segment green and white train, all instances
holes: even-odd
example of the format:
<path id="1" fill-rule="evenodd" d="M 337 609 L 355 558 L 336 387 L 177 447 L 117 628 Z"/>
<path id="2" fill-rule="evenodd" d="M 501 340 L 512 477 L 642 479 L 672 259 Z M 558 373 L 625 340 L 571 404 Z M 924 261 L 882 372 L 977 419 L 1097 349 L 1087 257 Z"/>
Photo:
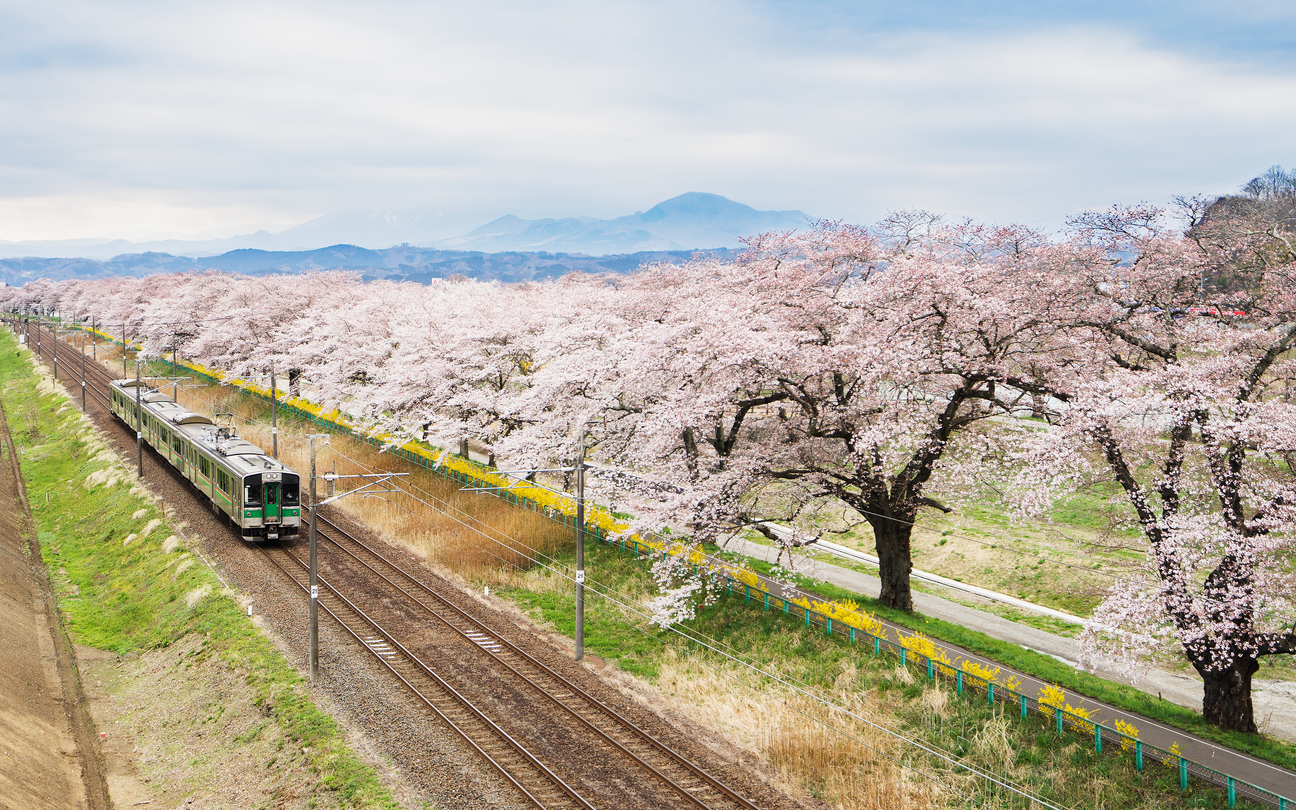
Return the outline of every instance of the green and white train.
<path id="1" fill-rule="evenodd" d="M 110 383 L 112 413 L 129 427 L 142 433 L 143 439 L 235 524 L 246 540 L 273 540 L 298 533 L 301 525 L 300 476 L 256 446 L 238 437 L 234 429 L 218 426 L 207 417 L 189 411 L 169 397 L 140 383 L 139 396 L 142 424 L 136 406 L 136 380 L 117 380 Z"/>

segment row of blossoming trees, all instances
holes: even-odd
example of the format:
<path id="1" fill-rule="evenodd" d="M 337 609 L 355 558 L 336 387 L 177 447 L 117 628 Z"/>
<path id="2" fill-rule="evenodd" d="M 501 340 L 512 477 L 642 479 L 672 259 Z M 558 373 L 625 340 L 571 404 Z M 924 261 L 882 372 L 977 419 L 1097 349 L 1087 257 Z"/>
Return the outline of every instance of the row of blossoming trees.
<path id="1" fill-rule="evenodd" d="M 39 306 L 94 318 L 162 353 L 171 350 L 244 377 L 263 375 L 271 362 L 322 399 L 396 435 L 449 445 L 465 435 L 486 444 L 513 469 L 571 464 L 582 434 L 626 502 L 642 525 L 677 527 L 694 540 L 722 540 L 742 527 L 794 546 L 827 531 L 867 521 L 876 539 L 884 605 L 910 611 L 911 530 L 924 509 L 951 510 L 949 494 L 996 482 L 1023 513 L 1038 513 L 1079 483 L 1102 479 L 1118 484 L 1149 548 L 1146 571 L 1113 587 L 1086 632 L 1093 649 L 1133 660 L 1172 648 L 1185 655 L 1205 680 L 1204 715 L 1223 727 L 1255 731 L 1249 685 L 1261 656 L 1295 652 L 1290 547 L 1296 527 L 1296 414 L 1289 385 L 1296 374 L 1296 252 L 1283 219 L 1257 200 L 1189 209 L 1191 229 L 1171 227 L 1161 211 L 1136 207 L 1081 217 L 1062 240 L 1018 228 L 946 225 L 926 214 L 898 214 L 869 229 L 824 222 L 805 233 L 763 235 L 739 258 L 647 267 L 635 274 L 508 286 L 461 281 L 431 285 L 364 283 L 344 272 L 255 278 L 216 273 L 25 285 L 2 294 L 9 307 Z"/>

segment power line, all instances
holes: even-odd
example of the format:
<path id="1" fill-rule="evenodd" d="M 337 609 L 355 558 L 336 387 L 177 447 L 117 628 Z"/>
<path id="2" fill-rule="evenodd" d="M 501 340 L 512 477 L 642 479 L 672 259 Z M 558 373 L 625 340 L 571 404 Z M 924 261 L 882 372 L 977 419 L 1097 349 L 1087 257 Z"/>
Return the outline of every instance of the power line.
<path id="1" fill-rule="evenodd" d="M 808 684 L 771 673 L 718 640 L 695 631 L 685 632 L 675 624 L 664 629 L 748 669 L 758 675 L 785 686 L 833 711 L 837 711 L 955 766 L 965 768 L 983 779 L 1054 810 L 1062 810 L 1034 796 L 1021 787 L 1001 780 L 949 754 L 907 737 L 886 725 L 861 716 L 819 695 Z M 652 617 L 615 595 L 611 586 L 597 581 L 586 581 L 586 587 L 623 611 L 651 623 Z M 959 793 L 941 779 L 897 760 L 854 736 L 828 726 L 829 730 L 849 737 L 870 750 L 902 767 L 933 780 L 955 793 Z M 410 493 L 404 493 L 416 501 L 439 512 L 492 541 L 517 553 L 516 549 L 465 524 L 456 517 Z M 524 558 L 562 578 L 574 583 L 575 577 L 538 558 L 523 554 Z M 757 688 L 715 667 L 710 662 L 691 656 L 719 674 L 753 689 Z M 364 470 L 382 470 L 334 449 L 337 454 Z M 790 709 L 818 722 L 822 722 L 789 705 L 782 699 L 766 694 Z M 393 504 L 397 508 L 430 525 L 427 518 L 403 507 Z M 481 549 L 502 562 L 517 567 L 515 563 L 505 560 L 487 549 Z M 631 627 L 642 634 L 660 640 L 632 622 Z"/>

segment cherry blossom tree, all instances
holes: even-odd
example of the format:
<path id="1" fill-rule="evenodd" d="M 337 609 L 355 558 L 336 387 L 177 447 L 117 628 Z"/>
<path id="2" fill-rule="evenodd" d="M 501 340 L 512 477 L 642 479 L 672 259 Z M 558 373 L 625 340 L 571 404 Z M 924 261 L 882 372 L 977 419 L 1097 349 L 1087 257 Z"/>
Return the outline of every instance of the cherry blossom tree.
<path id="1" fill-rule="evenodd" d="M 619 372 L 595 397 L 602 400 L 606 431 L 620 440 L 599 446 L 605 458 L 676 484 L 676 491 L 640 513 L 682 524 L 699 539 L 714 539 L 748 526 L 787 546 L 860 522 L 871 525 L 880 561 L 883 604 L 910 611 L 911 532 L 921 508 L 950 509 L 927 493 L 934 476 L 968 471 L 1005 432 L 980 430 L 987 419 L 1016 411 L 1027 392 L 1037 388 L 1023 353 L 1052 322 L 1047 292 L 1029 284 L 1043 240 L 1022 229 L 943 228 L 893 241 L 860 228 L 824 223 L 807 234 L 773 234 L 756 239 L 738 262 L 704 260 L 645 269 L 630 282 L 628 352 Z M 1007 275 L 1022 283 L 1004 284 Z"/>
<path id="2" fill-rule="evenodd" d="M 186 355 L 241 376 L 263 372 L 268 361 L 299 370 L 321 398 L 399 436 L 445 440 L 471 435 L 523 467 L 570 465 L 582 433 L 592 433 L 593 456 L 628 474 L 619 484 L 644 525 L 681 525 L 697 539 L 710 539 L 749 526 L 790 547 L 826 531 L 868 522 L 876 538 L 886 604 L 909 610 L 910 535 L 921 508 L 949 509 L 928 494 L 934 476 L 973 468 L 1000 432 L 980 429 L 987 419 L 1013 411 L 1035 385 L 1021 348 L 1052 323 L 1045 288 L 1004 284 L 1004 278 L 1036 279 L 1043 240 L 1026 230 L 943 226 L 931 214 L 893 216 L 875 232 L 826 222 L 805 235 L 775 234 L 757 239 L 739 261 L 697 260 L 683 266 L 659 266 L 629 278 L 570 277 L 544 284 L 361 284 L 343 275 L 255 278 L 210 274 L 158 277 L 116 285 L 89 281 L 78 288 L 109 317 L 129 323 L 151 352 L 166 352 L 182 330 Z"/>
<path id="3" fill-rule="evenodd" d="M 1058 247 L 1054 282 L 1074 295 L 1066 341 L 1054 345 L 1046 363 L 1049 387 L 1068 396 L 1054 429 L 1035 439 L 1032 463 L 1017 482 L 1024 502 L 1097 471 L 1118 484 L 1149 549 L 1146 571 L 1113 587 L 1084 632 L 1092 653 L 1115 655 L 1130 665 L 1178 647 L 1204 680 L 1203 714 L 1223 728 L 1255 732 L 1250 683 L 1262 656 L 1296 653 L 1289 556 L 1296 529 L 1296 410 L 1285 382 L 1296 372 L 1296 262 L 1282 230 L 1253 228 L 1239 222 L 1191 223 L 1190 238 L 1166 226 L 1163 211 L 1135 207 L 1080 217 L 1075 240 Z M 1246 285 L 1215 283 L 1237 274 L 1239 257 L 1247 257 Z"/>
<path id="4" fill-rule="evenodd" d="M 568 466 L 584 435 L 643 527 L 679 526 L 696 540 L 723 539 L 739 529 L 755 529 L 787 548 L 868 522 L 881 560 L 884 604 L 910 610 L 911 532 L 923 509 L 949 509 L 932 490 L 977 480 L 1026 441 L 1014 492 L 1024 508 L 1039 510 L 1081 478 L 1100 474 L 1117 483 L 1149 547 L 1148 570 L 1112 590 L 1086 633 L 1093 650 L 1131 659 L 1177 646 L 1205 679 L 1204 713 L 1220 726 L 1254 731 L 1249 684 L 1262 656 L 1296 652 L 1287 558 L 1296 528 L 1296 424 L 1292 384 L 1296 377 L 1296 252 L 1281 195 L 1227 204 L 1185 201 L 1192 218 L 1186 237 L 1148 207 L 1085 215 L 1070 238 L 1056 244 L 1027 229 L 945 225 L 929 213 L 895 215 L 871 230 L 824 222 L 808 233 L 763 235 L 737 260 L 653 266 L 629 277 L 571 277 L 535 285 L 364 283 L 345 273 L 259 278 L 213 274 L 30 284 L 0 291 L 3 305 L 93 312 L 100 321 L 124 324 L 159 355 L 181 339 L 184 354 L 237 375 L 256 377 L 272 361 L 312 385 L 318 397 L 402 438 L 426 438 L 445 444 L 471 436 L 520 467 Z M 1016 416 L 1046 411 L 1054 425 L 1027 431 Z"/>

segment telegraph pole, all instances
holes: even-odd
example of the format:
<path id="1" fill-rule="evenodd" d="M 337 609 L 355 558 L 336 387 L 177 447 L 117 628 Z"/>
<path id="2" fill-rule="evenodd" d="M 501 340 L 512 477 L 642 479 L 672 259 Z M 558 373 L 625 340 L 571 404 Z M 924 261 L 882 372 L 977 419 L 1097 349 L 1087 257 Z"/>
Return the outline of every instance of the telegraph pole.
<path id="1" fill-rule="evenodd" d="M 122 341 L 123 349 L 123 379 L 128 375 L 126 354 L 127 350 L 127 325 L 124 321 L 123 326 L 123 337 Z"/>
<path id="2" fill-rule="evenodd" d="M 278 456 L 277 451 L 278 438 L 277 433 L 277 399 L 276 380 L 273 362 L 270 365 L 270 382 L 271 404 L 272 428 L 272 455 L 276 460 Z"/>
<path id="3" fill-rule="evenodd" d="M 136 360 L 136 411 L 135 416 L 137 432 L 137 455 L 138 477 L 143 477 L 142 454 L 143 432 L 142 409 L 142 399 L 140 375 L 140 362 L 138 358 Z"/>
<path id="4" fill-rule="evenodd" d="M 309 475 L 310 500 L 309 523 L 309 584 L 310 592 L 309 615 L 309 664 L 310 678 L 313 683 L 318 675 L 318 601 L 317 560 L 317 512 L 318 508 L 316 479 L 316 438 L 325 438 L 327 434 L 310 434 L 309 439 L 310 460 Z"/>
<path id="5" fill-rule="evenodd" d="M 58 380 L 58 373 L 57 368 L 58 364 L 57 351 L 58 336 L 57 331 L 57 321 L 51 317 L 51 328 L 53 337 L 52 367 L 54 380 Z"/>
<path id="6" fill-rule="evenodd" d="M 81 389 L 82 409 L 84 414 L 86 408 L 86 395 L 85 364 L 84 347 L 85 337 L 83 333 L 81 340 L 81 344 L 80 348 L 81 356 L 81 366 L 80 370 L 81 380 Z"/>
<path id="7" fill-rule="evenodd" d="M 585 580 L 584 559 L 585 519 L 584 487 L 585 471 L 585 425 L 581 426 L 578 461 L 576 467 L 576 490 L 577 494 L 576 507 L 576 603 L 575 660 L 579 661 L 583 659 L 584 636 L 584 584 Z"/>
<path id="8" fill-rule="evenodd" d="M 325 478 L 331 493 L 336 479 L 345 478 L 363 479 L 368 482 L 355 489 L 328 497 L 322 501 L 317 501 L 316 438 L 327 438 L 328 434 L 309 434 L 310 451 L 309 565 L 310 575 L 309 660 L 311 681 L 315 680 L 318 674 L 318 600 L 319 594 L 317 564 L 317 514 L 319 508 L 341 498 L 358 493 L 395 492 L 400 489 L 369 489 L 386 484 L 394 478 L 408 475 L 408 473 L 387 473 L 344 475 L 340 476 L 335 473 L 325 473 Z"/>

